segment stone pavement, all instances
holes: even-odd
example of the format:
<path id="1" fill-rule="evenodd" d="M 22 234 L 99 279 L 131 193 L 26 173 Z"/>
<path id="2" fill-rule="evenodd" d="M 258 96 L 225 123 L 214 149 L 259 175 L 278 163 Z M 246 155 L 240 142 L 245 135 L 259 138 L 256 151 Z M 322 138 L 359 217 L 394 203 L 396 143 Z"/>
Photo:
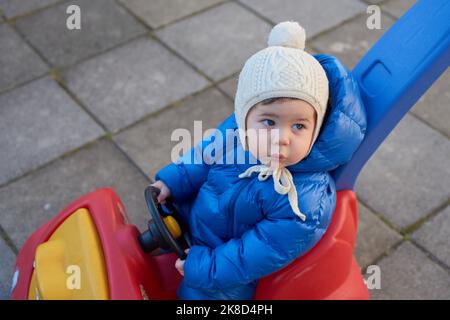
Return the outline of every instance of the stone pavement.
<path id="1" fill-rule="evenodd" d="M 402 0 L 281 0 L 169 0 L 95 0 L 62 1 L 58 0 L 0 0 L 0 298 L 7 298 L 15 256 L 29 235 L 39 226 L 53 217 L 68 204 L 83 194 L 103 186 L 112 186 L 123 200 L 131 219 L 140 229 L 144 228 L 148 216 L 143 199 L 143 191 L 159 168 L 170 162 L 170 134 L 175 127 L 193 130 L 193 120 L 204 120 L 203 129 L 214 127 L 233 110 L 233 97 L 239 70 L 250 55 L 264 47 L 269 30 L 275 23 L 286 20 L 298 20 L 306 29 L 308 37 L 307 46 L 310 51 L 335 54 L 351 69 L 375 42 L 414 2 Z M 364 273 L 369 265 L 377 264 L 381 269 L 381 290 L 370 290 L 373 299 L 450 299 L 450 167 L 448 161 L 450 157 L 450 76 L 448 69 L 395 129 L 365 167 L 358 180 L 356 191 L 359 198 L 359 222 L 356 255 Z M 382 30 L 368 30 L 365 23 L 367 5 L 377 3 L 382 9 Z M 69 4 L 78 4 L 81 8 L 82 30 L 66 29 L 66 9 Z"/>

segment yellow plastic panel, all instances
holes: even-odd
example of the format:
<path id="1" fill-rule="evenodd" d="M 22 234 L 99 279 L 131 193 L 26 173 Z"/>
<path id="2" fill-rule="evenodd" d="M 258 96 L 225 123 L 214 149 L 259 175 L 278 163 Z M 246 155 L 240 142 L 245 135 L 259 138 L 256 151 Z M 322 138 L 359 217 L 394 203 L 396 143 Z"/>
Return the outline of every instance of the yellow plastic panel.
<path id="1" fill-rule="evenodd" d="M 108 299 L 108 282 L 102 247 L 93 222 L 87 209 L 82 208 L 75 212 L 60 225 L 48 241 L 39 245 L 36 251 L 35 266 L 29 290 L 29 299 L 38 299 Z"/>

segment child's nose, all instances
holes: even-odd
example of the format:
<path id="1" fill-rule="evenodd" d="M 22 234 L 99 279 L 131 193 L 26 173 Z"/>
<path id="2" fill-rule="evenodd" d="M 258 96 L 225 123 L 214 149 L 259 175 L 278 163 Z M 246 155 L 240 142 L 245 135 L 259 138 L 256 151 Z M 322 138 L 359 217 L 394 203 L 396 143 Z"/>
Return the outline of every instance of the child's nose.
<path id="1" fill-rule="evenodd" d="M 283 128 L 279 128 L 275 134 L 274 141 L 281 146 L 282 145 L 289 145 L 290 139 L 290 134 L 289 129 Z"/>

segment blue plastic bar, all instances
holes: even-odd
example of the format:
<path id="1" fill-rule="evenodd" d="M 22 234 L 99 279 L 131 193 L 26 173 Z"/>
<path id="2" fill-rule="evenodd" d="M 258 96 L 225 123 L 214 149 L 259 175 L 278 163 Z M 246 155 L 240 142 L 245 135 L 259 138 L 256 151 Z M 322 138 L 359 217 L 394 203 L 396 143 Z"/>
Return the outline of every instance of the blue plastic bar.
<path id="1" fill-rule="evenodd" d="M 368 124 L 365 138 L 349 163 L 338 168 L 332 172 L 338 190 L 353 190 L 358 176 L 362 168 L 384 140 L 408 111 L 433 83 L 449 66 L 450 58 L 450 0 L 423 0 L 418 2 L 396 22 L 368 52 L 352 71 L 360 86 L 362 98 L 366 107 Z"/>

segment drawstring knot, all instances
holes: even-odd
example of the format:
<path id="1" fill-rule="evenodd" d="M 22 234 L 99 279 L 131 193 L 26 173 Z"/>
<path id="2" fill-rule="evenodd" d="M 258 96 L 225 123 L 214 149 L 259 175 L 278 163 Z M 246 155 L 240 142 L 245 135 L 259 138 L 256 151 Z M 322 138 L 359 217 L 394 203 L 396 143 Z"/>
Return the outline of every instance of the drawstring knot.
<path id="1" fill-rule="evenodd" d="M 239 178 L 244 178 L 249 177 L 255 172 L 259 172 L 258 176 L 258 180 L 261 181 L 267 180 L 271 175 L 273 176 L 274 188 L 276 192 L 283 195 L 288 193 L 288 198 L 292 209 L 297 216 L 304 221 L 306 220 L 306 216 L 302 213 L 300 211 L 298 207 L 298 200 L 296 188 L 294 184 L 292 175 L 288 169 L 284 167 L 280 166 L 275 169 L 273 169 L 265 165 L 256 165 L 249 168 L 243 173 L 239 174 Z"/>

